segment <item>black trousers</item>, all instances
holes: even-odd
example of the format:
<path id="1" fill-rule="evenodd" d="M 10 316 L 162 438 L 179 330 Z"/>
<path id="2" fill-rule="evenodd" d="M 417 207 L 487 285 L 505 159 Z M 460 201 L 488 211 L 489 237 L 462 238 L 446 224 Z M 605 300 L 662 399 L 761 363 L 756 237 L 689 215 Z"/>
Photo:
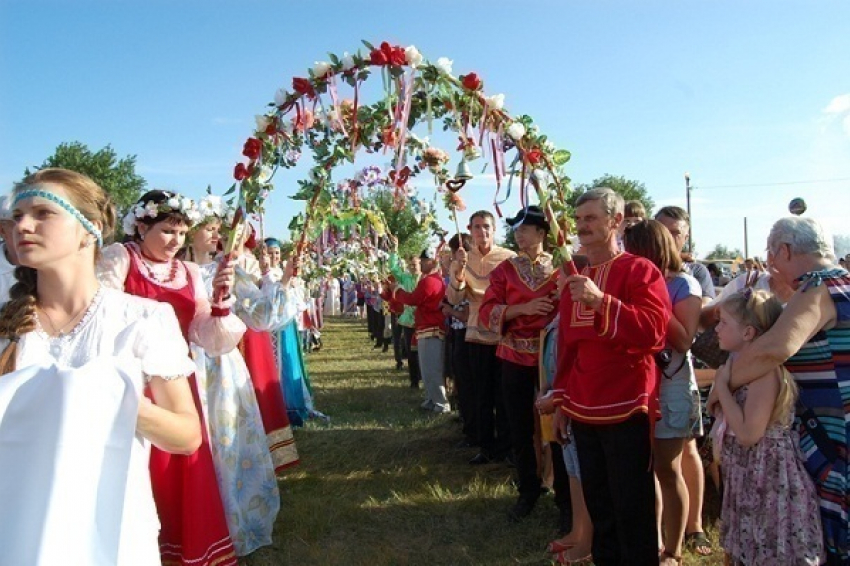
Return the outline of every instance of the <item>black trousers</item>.
<path id="1" fill-rule="evenodd" d="M 406 351 L 404 346 L 404 342 L 402 328 L 398 323 L 398 314 L 391 314 L 392 334 L 392 339 L 394 358 L 397 364 L 401 362 L 406 358 Z"/>
<path id="2" fill-rule="evenodd" d="M 658 564 L 658 544 L 655 509 L 655 487 L 652 467 L 650 429 L 647 414 L 640 413 L 619 424 L 593 425 L 572 421 L 572 429 L 577 448 L 584 496 L 594 529 L 592 546 L 593 562 L 599 566 L 653 566 Z"/>
<path id="3" fill-rule="evenodd" d="M 468 347 L 469 373 L 474 390 L 477 421 L 478 443 L 483 454 L 490 457 L 500 457 L 506 455 L 510 449 L 509 425 L 502 398 L 500 361 L 496 356 L 496 345 L 491 345 L 469 342 Z"/>
<path id="4" fill-rule="evenodd" d="M 452 342 L 451 353 L 452 373 L 456 388 L 458 409 L 463 420 L 463 433 L 468 440 L 477 442 L 478 438 L 477 426 L 478 418 L 475 405 L 474 390 L 470 374 L 468 352 L 468 344 L 465 340 L 466 333 L 465 329 L 452 329 Z"/>
<path id="5" fill-rule="evenodd" d="M 503 399 L 509 425 L 511 445 L 515 460 L 519 492 L 521 496 L 534 500 L 540 496 L 541 480 L 537 472 L 537 460 L 534 445 L 535 423 L 535 410 L 534 405 L 536 397 L 539 371 L 537 366 L 525 366 L 501 359 L 502 387 Z"/>
<path id="6" fill-rule="evenodd" d="M 549 445 L 553 471 L 553 482 L 554 500 L 557 507 L 563 512 L 571 514 L 572 509 L 571 507 L 572 503 L 569 478 L 563 456 L 563 448 L 558 442 L 550 442 Z"/>
<path id="7" fill-rule="evenodd" d="M 411 386 L 418 386 L 421 380 L 421 374 L 419 366 L 418 351 L 412 348 L 412 342 L 415 332 L 414 328 L 404 326 L 402 327 L 407 354 L 408 366 L 408 370 Z"/>

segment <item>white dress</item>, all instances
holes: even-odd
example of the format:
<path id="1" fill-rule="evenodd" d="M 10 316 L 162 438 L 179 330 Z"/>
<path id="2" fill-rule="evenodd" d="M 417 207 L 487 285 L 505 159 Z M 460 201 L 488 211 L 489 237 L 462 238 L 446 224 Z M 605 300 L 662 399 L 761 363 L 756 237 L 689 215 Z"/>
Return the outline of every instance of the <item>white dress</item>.
<path id="1" fill-rule="evenodd" d="M 324 315 L 329 316 L 340 316 L 340 296 L 341 290 L 339 282 L 336 278 L 331 278 L 327 280 L 327 286 L 324 305 Z"/>
<path id="2" fill-rule="evenodd" d="M 195 369 L 172 307 L 102 287 L 74 331 L 60 338 L 50 338 L 40 328 L 21 337 L 16 370 L 0 379 L 0 566 L 68 564 L 142 566 L 160 564 L 158 541 L 159 523 L 152 494 L 148 467 L 150 443 L 134 432 L 140 399 L 146 380 L 155 375 L 169 380 L 191 374 Z M 7 346 L 8 340 L 0 340 L 0 351 Z"/>

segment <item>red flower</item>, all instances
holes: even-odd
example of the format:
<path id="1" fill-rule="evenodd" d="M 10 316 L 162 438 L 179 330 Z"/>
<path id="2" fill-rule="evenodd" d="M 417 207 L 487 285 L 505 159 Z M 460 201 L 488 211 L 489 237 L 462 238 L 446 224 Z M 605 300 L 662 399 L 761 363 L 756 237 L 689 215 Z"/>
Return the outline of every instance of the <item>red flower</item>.
<path id="1" fill-rule="evenodd" d="M 477 75 L 476 73 L 470 73 L 463 76 L 462 79 L 462 83 L 463 87 L 469 90 L 476 91 L 480 89 L 482 85 L 482 81 Z"/>
<path id="2" fill-rule="evenodd" d="M 530 164 L 535 165 L 541 161 L 543 157 L 542 151 L 536 148 L 526 152 L 525 157 Z"/>
<path id="3" fill-rule="evenodd" d="M 404 48 L 400 46 L 392 47 L 392 51 L 390 57 L 390 61 L 392 65 L 402 66 L 406 64 L 406 56 Z"/>
<path id="4" fill-rule="evenodd" d="M 311 99 L 315 98 L 316 94 L 314 88 L 309 79 L 294 77 L 292 83 L 294 91 L 302 95 L 306 95 Z"/>
<path id="5" fill-rule="evenodd" d="M 270 136 L 273 136 L 277 134 L 277 120 L 273 119 L 265 129 L 265 133 Z"/>
<path id="6" fill-rule="evenodd" d="M 253 166 L 251 165 L 246 166 L 245 164 L 240 162 L 235 166 L 234 171 L 234 177 L 237 181 L 241 181 L 251 176 L 253 170 Z"/>
<path id="7" fill-rule="evenodd" d="M 401 66 L 406 64 L 406 57 L 404 48 L 397 46 L 393 47 L 387 42 L 382 42 L 379 48 L 373 49 L 370 53 L 370 63 L 374 65 L 390 65 Z"/>
<path id="8" fill-rule="evenodd" d="M 247 157 L 252 161 L 258 159 L 261 153 L 262 149 L 262 143 L 259 139 L 253 138 L 248 138 L 243 147 L 243 155 Z"/>

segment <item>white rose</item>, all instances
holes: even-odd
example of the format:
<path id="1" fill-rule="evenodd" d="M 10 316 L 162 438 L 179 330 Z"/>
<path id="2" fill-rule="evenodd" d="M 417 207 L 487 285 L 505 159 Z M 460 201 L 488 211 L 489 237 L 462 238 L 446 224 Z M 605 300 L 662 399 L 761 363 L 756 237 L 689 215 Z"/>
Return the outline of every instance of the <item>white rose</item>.
<path id="1" fill-rule="evenodd" d="M 285 104 L 288 94 L 286 90 L 280 87 L 275 93 L 274 98 L 274 102 L 276 106 L 282 106 Z"/>
<path id="2" fill-rule="evenodd" d="M 166 202 L 167 206 L 173 210 L 179 209 L 180 207 L 180 202 L 178 197 L 171 197 Z"/>
<path id="3" fill-rule="evenodd" d="M 260 169 L 258 176 L 258 181 L 261 183 L 267 183 L 272 177 L 273 172 L 270 166 L 263 165 Z"/>
<path id="4" fill-rule="evenodd" d="M 264 132 L 271 123 L 271 119 L 267 116 L 263 115 L 255 115 L 256 131 L 259 132 Z"/>
<path id="5" fill-rule="evenodd" d="M 414 45 L 411 45 L 405 49 L 405 53 L 406 61 L 411 67 L 415 68 L 421 64 L 424 58 L 418 50 Z"/>
<path id="6" fill-rule="evenodd" d="M 314 76 L 317 78 L 323 78 L 327 75 L 331 68 L 331 66 L 328 62 L 322 61 L 318 61 L 314 63 L 313 70 Z"/>
<path id="7" fill-rule="evenodd" d="M 517 141 L 521 140 L 525 135 L 526 131 L 525 127 L 522 123 L 518 122 L 513 122 L 507 129 L 507 134 L 513 139 Z"/>
<path id="8" fill-rule="evenodd" d="M 125 235 L 134 235 L 136 227 L 136 223 L 135 212 L 131 210 L 130 212 L 123 217 L 122 227 Z"/>
<path id="9" fill-rule="evenodd" d="M 452 75 L 452 69 L 453 61 L 445 57 L 440 57 L 437 61 L 435 65 L 439 70 L 448 75 Z"/>
<path id="10" fill-rule="evenodd" d="M 158 208 L 157 204 L 152 201 L 145 204 L 145 215 L 150 216 L 148 217 L 155 218 L 158 214 Z"/>
<path id="11" fill-rule="evenodd" d="M 553 143 L 552 142 L 547 140 L 544 144 L 544 148 L 547 153 L 553 153 L 556 149 Z"/>
<path id="12" fill-rule="evenodd" d="M 486 98 L 486 103 L 489 108 L 496 110 L 501 110 L 504 106 L 505 94 L 496 94 Z"/>
<path id="13" fill-rule="evenodd" d="M 355 67 L 355 62 L 353 57 L 345 51 L 341 60 L 343 70 L 348 71 Z"/>
<path id="14" fill-rule="evenodd" d="M 535 136 L 539 134 L 539 127 L 536 125 L 532 125 L 529 130 L 531 134 Z"/>

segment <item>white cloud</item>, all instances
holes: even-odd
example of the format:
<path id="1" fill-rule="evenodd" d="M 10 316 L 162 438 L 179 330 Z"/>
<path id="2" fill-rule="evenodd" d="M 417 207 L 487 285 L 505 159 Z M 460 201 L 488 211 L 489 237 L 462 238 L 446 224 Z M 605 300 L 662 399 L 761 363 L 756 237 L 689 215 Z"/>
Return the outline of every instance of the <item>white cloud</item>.
<path id="1" fill-rule="evenodd" d="M 850 93 L 840 95 L 833 98 L 823 111 L 824 113 L 838 115 L 850 112 Z"/>

